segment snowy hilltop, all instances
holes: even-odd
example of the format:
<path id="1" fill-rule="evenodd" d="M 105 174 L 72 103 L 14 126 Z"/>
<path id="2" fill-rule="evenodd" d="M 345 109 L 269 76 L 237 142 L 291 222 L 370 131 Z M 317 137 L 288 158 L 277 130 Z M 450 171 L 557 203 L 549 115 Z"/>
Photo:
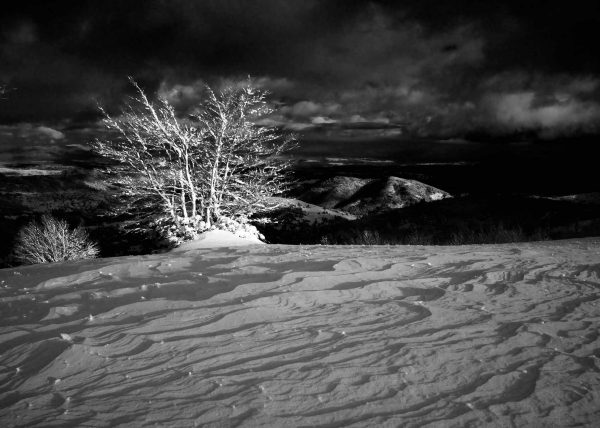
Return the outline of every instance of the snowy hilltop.
<path id="1" fill-rule="evenodd" d="M 410 206 L 419 202 L 427 202 L 439 200 L 450 197 L 449 193 L 415 180 L 410 180 L 392 176 L 380 179 L 364 179 L 353 177 L 337 176 L 332 178 L 312 183 L 308 189 L 300 195 L 298 199 L 330 209 L 338 209 L 357 216 Z"/>
<path id="2" fill-rule="evenodd" d="M 597 332 L 600 321 L 600 239 L 594 238 L 567 241 L 462 247 L 312 246 L 251 245 L 215 247 L 214 237 L 166 254 L 90 260 L 0 270 L 0 420 L 2 426 L 194 426 L 483 426 L 592 426 L 600 417 L 600 341 Z M 226 245 L 240 244 L 230 236 Z"/>

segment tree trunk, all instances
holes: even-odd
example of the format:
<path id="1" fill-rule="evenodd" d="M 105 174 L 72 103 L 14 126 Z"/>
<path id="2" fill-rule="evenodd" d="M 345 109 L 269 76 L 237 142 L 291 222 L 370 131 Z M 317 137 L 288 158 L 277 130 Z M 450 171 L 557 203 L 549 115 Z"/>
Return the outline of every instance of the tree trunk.
<path id="1" fill-rule="evenodd" d="M 194 217 L 197 215 L 197 198 L 196 189 L 190 172 L 188 156 L 186 153 L 186 177 L 189 189 L 190 189 L 190 196 L 192 205 L 191 210 L 191 216 Z"/>
<path id="2" fill-rule="evenodd" d="M 176 223 L 174 224 L 178 227 L 180 226 L 179 219 L 177 215 L 175 203 L 175 196 L 171 196 L 171 200 L 169 205 L 170 213 L 171 211 L 172 220 Z"/>
<path id="3" fill-rule="evenodd" d="M 217 194 L 217 187 L 218 175 L 219 171 L 218 168 L 221 155 L 221 139 L 217 143 L 217 147 L 215 153 L 215 157 L 211 173 L 210 190 L 208 205 L 210 214 L 214 214 L 214 210 L 215 212 L 218 207 Z"/>
<path id="4" fill-rule="evenodd" d="M 185 185 L 185 181 L 183 175 L 183 174 L 180 170 L 180 178 L 181 194 L 180 199 L 181 197 L 181 204 L 182 212 L 184 220 L 188 221 L 187 205 L 186 196 Z"/>
<path id="5" fill-rule="evenodd" d="M 210 207 L 206 207 L 205 220 L 207 228 L 210 228 L 211 226 L 211 211 Z"/>

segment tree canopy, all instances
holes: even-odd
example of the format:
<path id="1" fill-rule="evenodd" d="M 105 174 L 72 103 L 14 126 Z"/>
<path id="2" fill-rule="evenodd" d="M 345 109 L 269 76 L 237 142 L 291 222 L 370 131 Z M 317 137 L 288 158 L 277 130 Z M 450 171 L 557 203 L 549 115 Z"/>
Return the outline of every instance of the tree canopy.
<path id="1" fill-rule="evenodd" d="M 193 113 L 181 118 L 176 113 L 175 107 L 164 98 L 152 102 L 136 82 L 131 80 L 138 93 L 118 116 L 112 116 L 103 110 L 105 126 L 116 134 L 116 138 L 96 141 L 94 145 L 97 152 L 115 162 L 109 169 L 113 181 L 128 199 L 130 206 L 140 212 L 166 216 L 177 227 L 185 226 L 194 230 L 208 228 L 222 217 L 246 218 L 255 212 L 275 206 L 272 196 L 282 192 L 286 186 L 285 171 L 288 165 L 281 155 L 293 145 L 294 137 L 275 128 L 256 125 L 257 120 L 274 112 L 266 101 L 266 93 L 252 86 L 250 82 L 242 86 L 229 87 L 217 92 L 207 87 L 205 98 Z"/>

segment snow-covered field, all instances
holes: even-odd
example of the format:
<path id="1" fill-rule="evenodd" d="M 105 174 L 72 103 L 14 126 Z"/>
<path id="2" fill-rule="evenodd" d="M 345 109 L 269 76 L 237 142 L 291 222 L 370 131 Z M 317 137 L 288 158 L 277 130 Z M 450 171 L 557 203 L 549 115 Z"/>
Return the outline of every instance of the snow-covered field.
<path id="1" fill-rule="evenodd" d="M 262 245 L 222 248 L 198 248 L 160 255 L 120 258 L 0 270 L 0 426 L 288 426 L 584 426 L 594 426 L 600 418 L 600 238 L 554 242 L 464 247 L 347 247 Z"/>

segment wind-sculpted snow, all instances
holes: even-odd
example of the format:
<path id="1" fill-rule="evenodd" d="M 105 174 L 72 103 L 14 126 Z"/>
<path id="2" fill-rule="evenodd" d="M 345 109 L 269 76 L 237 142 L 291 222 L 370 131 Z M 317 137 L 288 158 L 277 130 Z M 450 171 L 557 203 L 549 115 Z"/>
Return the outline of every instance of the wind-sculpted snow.
<path id="1" fill-rule="evenodd" d="M 600 418 L 600 239 L 546 243 L 461 247 L 327 247 L 255 246 L 240 248 L 200 249 L 154 256 L 119 258 L 2 270 L 0 274 L 0 426 L 14 426 L 340 426 L 593 426 Z"/>

